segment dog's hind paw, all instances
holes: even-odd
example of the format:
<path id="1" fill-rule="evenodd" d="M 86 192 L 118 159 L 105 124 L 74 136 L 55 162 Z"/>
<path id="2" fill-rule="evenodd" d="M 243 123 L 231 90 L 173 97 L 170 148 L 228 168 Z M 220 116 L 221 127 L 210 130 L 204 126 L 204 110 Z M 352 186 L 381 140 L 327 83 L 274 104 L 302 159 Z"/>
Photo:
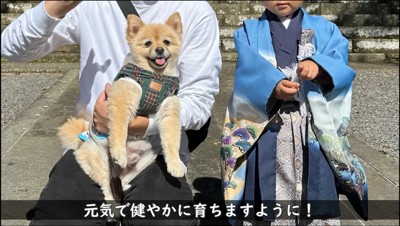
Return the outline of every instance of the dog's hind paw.
<path id="1" fill-rule="evenodd" d="M 186 167 L 183 163 L 183 162 L 179 160 L 180 161 L 175 161 L 167 163 L 167 169 L 170 174 L 175 177 L 183 177 L 185 175 L 186 171 Z"/>

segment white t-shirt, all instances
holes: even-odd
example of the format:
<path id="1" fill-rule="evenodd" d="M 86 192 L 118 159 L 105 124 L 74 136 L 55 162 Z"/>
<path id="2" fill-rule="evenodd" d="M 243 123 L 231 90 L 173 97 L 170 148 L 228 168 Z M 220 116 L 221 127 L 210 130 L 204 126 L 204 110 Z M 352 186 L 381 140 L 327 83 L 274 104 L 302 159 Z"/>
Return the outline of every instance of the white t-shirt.
<path id="1" fill-rule="evenodd" d="M 126 57 L 130 52 L 125 38 L 126 28 L 126 19 L 116 1 L 82 1 L 77 7 L 72 10 L 62 19 L 56 19 L 49 16 L 45 10 L 43 2 L 23 14 L 7 27 L 1 35 L 1 55 L 11 61 L 22 62 L 31 61 L 42 57 L 64 45 L 80 44 L 80 91 L 75 114 L 91 120 L 94 106 L 98 96 L 104 89 L 106 83 L 111 83 L 123 64 Z M 180 85 L 178 94 L 181 104 L 181 116 L 180 121 L 184 130 L 191 129 L 199 129 L 211 115 L 212 106 L 219 91 L 219 82 L 218 78 L 221 67 L 221 54 L 219 48 L 219 31 L 218 22 L 214 11 L 206 1 L 132 1 L 144 23 L 164 23 L 171 14 L 177 11 L 181 14 L 183 26 L 183 44 L 178 64 L 180 76 Z M 153 118 L 151 115 L 146 135 L 159 134 Z M 187 136 L 183 136 L 181 147 L 187 148 Z"/>

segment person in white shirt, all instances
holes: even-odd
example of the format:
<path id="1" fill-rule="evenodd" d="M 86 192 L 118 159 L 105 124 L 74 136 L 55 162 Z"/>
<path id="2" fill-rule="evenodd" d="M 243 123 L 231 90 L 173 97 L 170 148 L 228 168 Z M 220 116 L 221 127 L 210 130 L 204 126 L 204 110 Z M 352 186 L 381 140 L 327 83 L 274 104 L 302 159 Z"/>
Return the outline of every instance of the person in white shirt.
<path id="1" fill-rule="evenodd" d="M 26 62 L 38 59 L 65 45 L 80 45 L 80 91 L 74 115 L 83 117 L 89 121 L 94 121 L 96 130 L 107 133 L 106 116 L 107 103 L 105 94 L 130 51 L 125 39 L 126 19 L 116 1 L 44 1 L 24 13 L 7 27 L 1 35 L 1 55 L 12 62 Z M 178 96 L 181 103 L 181 116 L 180 120 L 183 130 L 196 130 L 201 128 L 211 116 L 212 107 L 219 90 L 219 75 L 221 68 L 221 54 L 219 48 L 219 31 L 218 22 L 214 11 L 206 1 L 132 1 L 139 15 L 145 23 L 163 23 L 172 13 L 179 11 L 183 25 L 183 45 L 178 63 L 180 78 Z M 83 173 L 73 156 L 73 150 L 67 150 L 52 170 L 48 183 L 40 195 L 39 202 L 28 214 L 32 224 L 38 220 L 56 216 L 64 216 L 59 212 L 63 209 L 58 205 L 51 208 L 40 200 L 101 200 L 102 194 L 98 186 Z M 161 156 L 156 161 L 131 182 L 132 188 L 124 193 L 125 200 L 192 200 L 192 193 L 186 179 L 173 180 L 168 175 Z M 153 146 L 161 148 L 157 129 L 153 115 L 133 119 L 128 130 L 131 135 L 149 136 Z M 180 156 L 183 163 L 187 164 L 190 158 L 187 135 L 182 132 Z M 163 225 L 162 221 L 151 221 L 152 225 L 159 223 Z"/>

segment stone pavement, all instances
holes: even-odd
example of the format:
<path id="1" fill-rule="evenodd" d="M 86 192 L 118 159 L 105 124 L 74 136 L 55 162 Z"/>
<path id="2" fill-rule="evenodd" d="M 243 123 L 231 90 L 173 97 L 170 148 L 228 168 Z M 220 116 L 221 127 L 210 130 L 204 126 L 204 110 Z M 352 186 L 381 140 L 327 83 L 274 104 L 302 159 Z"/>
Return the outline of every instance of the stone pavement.
<path id="1" fill-rule="evenodd" d="M 61 147 L 56 135 L 56 129 L 72 113 L 78 92 L 78 66 L 74 64 L 66 66 L 65 73 L 48 89 L 41 94 L 33 103 L 28 105 L 25 110 L 8 124 L 1 132 L 1 200 L 36 200 L 47 181 L 49 172 L 62 153 Z M 195 151 L 189 164 L 188 180 L 192 187 L 196 200 L 220 200 L 222 196 L 220 182 L 220 170 L 219 139 L 227 101 L 230 96 L 233 82 L 234 63 L 224 63 L 220 79 L 220 93 L 217 98 L 213 111 L 213 116 L 207 140 Z M 380 147 L 362 137 L 355 126 L 354 133 L 350 133 L 350 143 L 354 152 L 360 159 L 366 171 L 369 185 L 369 200 L 399 200 L 399 171 L 398 158 L 389 157 L 386 152 L 380 151 Z M 352 63 L 353 68 L 358 72 L 364 70 L 377 70 L 376 76 L 392 73 L 390 78 L 383 76 L 380 80 L 386 79 L 391 84 L 398 82 L 398 65 L 362 64 Z M 353 220 L 343 220 L 341 225 L 398 225 L 398 207 L 394 210 L 397 215 L 397 219 L 372 219 L 368 221 L 357 220 L 354 216 Z M 1 225 L 26 225 L 28 221 L 21 220 L 2 220 Z M 398 113 L 398 91 L 392 91 L 397 93 L 394 98 L 392 108 Z M 353 104 L 357 106 L 368 102 L 366 100 L 358 97 Z M 202 225 L 211 224 L 220 226 L 221 222 L 214 222 L 202 221 Z M 387 134 L 387 136 L 394 136 L 398 141 L 398 134 Z M 391 149 L 398 154 L 398 146 Z M 37 86 L 33 83 L 25 89 Z M 2 93 L 2 98 L 8 94 Z M 2 113 L 7 110 L 2 107 Z M 2 82 L 4 70 L 2 68 Z M 375 106 L 366 106 L 371 109 Z M 47 64 L 49 68 L 52 64 Z M 396 119 L 398 124 L 398 115 Z"/>

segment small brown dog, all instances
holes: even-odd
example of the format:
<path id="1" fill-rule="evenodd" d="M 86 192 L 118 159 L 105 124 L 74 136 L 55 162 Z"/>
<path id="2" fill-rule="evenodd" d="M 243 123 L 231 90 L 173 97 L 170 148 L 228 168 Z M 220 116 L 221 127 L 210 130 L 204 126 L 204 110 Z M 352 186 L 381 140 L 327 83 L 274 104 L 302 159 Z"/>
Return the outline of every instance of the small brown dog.
<path id="1" fill-rule="evenodd" d="M 182 177 L 185 173 L 185 167 L 181 161 L 179 155 L 181 128 L 179 118 L 180 105 L 179 98 L 175 95 L 179 82 L 177 63 L 181 46 L 182 36 L 182 25 L 180 13 L 173 13 L 164 24 L 146 24 L 138 17 L 134 15 L 129 15 L 127 20 L 128 24 L 126 34 L 127 41 L 131 51 L 131 58 L 121 70 L 114 81 L 108 96 L 109 105 L 107 111 L 109 132 L 109 136 L 101 139 L 91 125 L 81 118 L 71 118 L 59 128 L 58 135 L 65 149 L 75 149 L 74 155 L 84 172 L 100 185 L 106 200 L 114 200 L 110 185 L 110 173 L 108 151 L 113 159 L 120 167 L 120 175 L 123 191 L 130 187 L 129 182 L 140 172 L 154 160 L 159 153 L 152 149 L 151 143 L 147 139 L 130 140 L 127 131 L 129 122 L 139 114 L 146 114 L 155 113 L 157 125 L 159 129 L 162 147 L 168 171 L 173 177 Z M 84 142 L 77 135 L 88 130 L 89 139 Z"/>

